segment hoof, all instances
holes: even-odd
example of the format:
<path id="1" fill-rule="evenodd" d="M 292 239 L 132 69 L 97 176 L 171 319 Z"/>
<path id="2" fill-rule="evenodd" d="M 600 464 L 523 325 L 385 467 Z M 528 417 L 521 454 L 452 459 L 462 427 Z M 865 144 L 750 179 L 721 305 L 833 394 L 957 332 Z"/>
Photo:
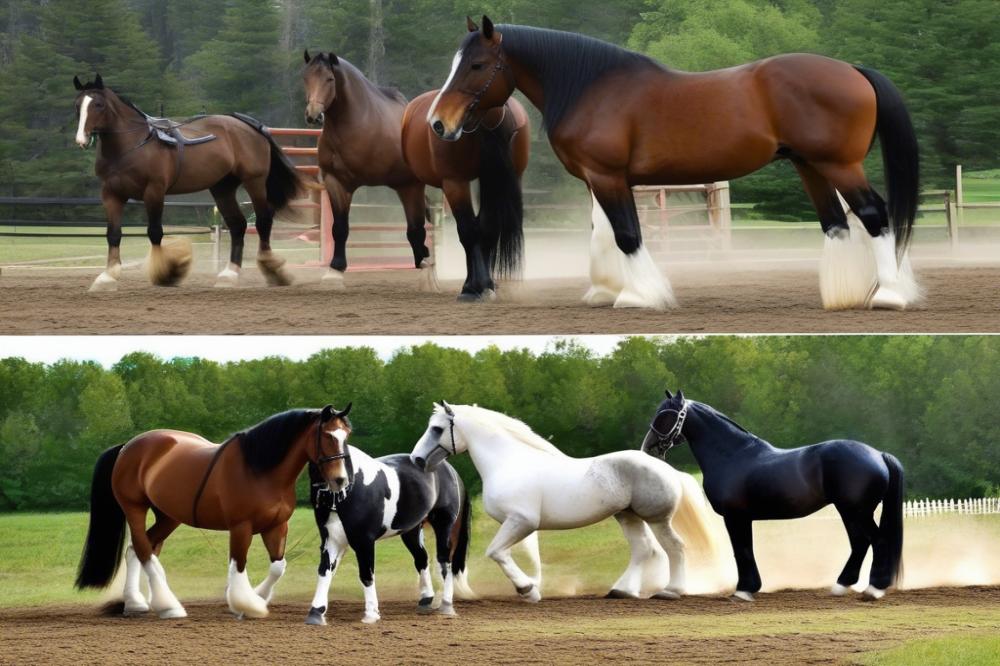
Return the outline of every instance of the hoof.
<path id="1" fill-rule="evenodd" d="M 521 599 L 529 603 L 538 603 L 541 599 L 541 595 L 538 586 L 532 583 L 525 588 L 516 588 L 517 591 Z"/>
<path id="2" fill-rule="evenodd" d="M 217 288 L 233 288 L 239 285 L 239 268 L 232 264 L 230 264 L 227 268 L 220 272 L 217 278 L 214 286 Z"/>
<path id="3" fill-rule="evenodd" d="M 483 301 L 483 294 L 479 294 L 470 292 L 461 292 L 457 298 L 457 301 L 462 302 L 474 303 Z"/>
<path id="4" fill-rule="evenodd" d="M 652 298 L 646 297 L 633 291 L 622 291 L 617 297 L 614 303 L 614 308 L 640 308 L 660 310 L 666 310 L 670 305 L 662 299 Z"/>
<path id="5" fill-rule="evenodd" d="M 158 612 L 157 614 L 160 619 L 175 619 L 188 617 L 184 608 L 180 607 L 170 608 Z"/>
<path id="6" fill-rule="evenodd" d="M 454 609 L 453 603 L 446 603 L 442 602 L 442 603 L 438 610 L 438 613 L 444 616 L 453 617 L 457 615 Z"/>
<path id="7" fill-rule="evenodd" d="M 329 268 L 323 276 L 321 283 L 324 286 L 335 291 L 342 291 L 346 289 L 344 278 L 344 272 L 335 269 Z"/>
<path id="8" fill-rule="evenodd" d="M 754 598 L 753 594 L 748 592 L 742 591 L 736 591 L 730 598 L 735 601 L 746 602 L 753 602 Z"/>
<path id="9" fill-rule="evenodd" d="M 107 271 L 100 274 L 93 282 L 89 289 L 90 292 L 113 292 L 118 290 L 118 279 L 116 278 Z"/>
<path id="10" fill-rule="evenodd" d="M 422 614 L 430 614 L 434 612 L 434 610 L 432 607 L 433 597 L 425 597 L 418 600 L 417 613 Z"/>
<path id="11" fill-rule="evenodd" d="M 583 297 L 583 301 L 588 305 L 592 307 L 604 307 L 614 304 L 619 294 L 605 287 L 595 285 L 590 288 Z"/>
<path id="12" fill-rule="evenodd" d="M 675 591 L 667 589 L 663 589 L 650 597 L 654 599 L 667 600 L 677 600 L 681 598 L 681 594 Z"/>
<path id="13" fill-rule="evenodd" d="M 379 622 L 381 618 L 380 614 L 376 613 L 374 614 L 366 613 L 363 617 L 361 621 L 366 624 L 373 624 Z"/>
<path id="14" fill-rule="evenodd" d="M 611 589 L 605 596 L 606 599 L 637 599 L 640 598 L 636 595 L 622 590 L 616 589 Z"/>
<path id="15" fill-rule="evenodd" d="M 880 286 L 871 298 L 870 305 L 871 309 L 905 310 L 907 306 L 907 302 L 902 295 L 891 289 Z"/>
<path id="16" fill-rule="evenodd" d="M 847 595 L 850 591 L 850 587 L 842 585 L 838 583 L 832 586 L 830 590 L 830 595 L 839 597 Z"/>
<path id="17" fill-rule="evenodd" d="M 323 611 L 315 607 L 310 609 L 304 624 L 316 626 L 323 626 L 327 624 Z"/>
<path id="18" fill-rule="evenodd" d="M 885 590 L 877 588 L 871 585 L 869 585 L 862 594 L 863 598 L 868 601 L 874 601 L 882 599 L 885 595 Z"/>

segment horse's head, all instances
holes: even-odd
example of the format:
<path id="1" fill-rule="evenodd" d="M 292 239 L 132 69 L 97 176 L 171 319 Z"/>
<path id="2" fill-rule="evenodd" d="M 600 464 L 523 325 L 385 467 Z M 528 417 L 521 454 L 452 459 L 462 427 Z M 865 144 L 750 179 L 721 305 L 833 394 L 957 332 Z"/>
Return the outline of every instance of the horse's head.
<path id="1" fill-rule="evenodd" d="M 428 112 L 427 120 L 435 134 L 442 139 L 454 141 L 459 139 L 465 126 L 477 123 L 483 111 L 503 105 L 514 91 L 513 78 L 502 51 L 502 34 L 495 29 L 493 23 L 487 16 L 483 16 L 483 25 L 481 31 L 471 19 L 467 18 L 468 33 L 454 57 L 449 77 L 439 92 Z"/>
<path id="2" fill-rule="evenodd" d="M 664 458 L 669 450 L 683 437 L 683 428 L 689 407 L 689 402 L 684 398 L 683 391 L 679 390 L 674 396 L 666 389 L 666 399 L 662 401 L 652 419 L 648 430 L 641 447 L 642 451 L 658 458 Z"/>
<path id="3" fill-rule="evenodd" d="M 81 83 L 78 77 L 74 76 L 73 82 L 78 93 L 74 103 L 78 119 L 78 126 L 75 141 L 82 149 L 90 145 L 93 133 L 99 132 L 109 124 L 107 116 L 112 113 L 110 99 L 113 94 L 109 89 L 105 89 L 101 75 L 97 74 L 95 80 L 85 84 Z"/>
<path id="4" fill-rule="evenodd" d="M 316 465 L 332 492 L 339 493 L 346 491 L 352 480 L 353 475 L 347 441 L 351 431 L 351 424 L 347 417 L 353 404 L 349 403 L 344 410 L 338 411 L 331 404 L 324 407 L 320 414 L 317 425 L 315 438 L 315 447 L 307 447 L 309 460 Z"/>
<path id="5" fill-rule="evenodd" d="M 305 119 L 308 124 L 319 125 L 323 123 L 326 111 L 333 103 L 336 98 L 336 94 L 339 58 L 334 54 L 321 52 L 312 57 L 306 49 L 303 55 L 306 65 L 303 71 L 303 77 L 306 102 Z"/>
<path id="6" fill-rule="evenodd" d="M 426 471 L 432 471 L 446 459 L 451 456 L 463 452 L 468 448 L 466 442 L 456 435 L 455 426 L 455 414 L 451 406 L 443 400 L 439 403 L 434 404 L 435 409 L 429 420 L 428 427 L 414 447 L 410 455 L 412 462 L 420 468 Z"/>

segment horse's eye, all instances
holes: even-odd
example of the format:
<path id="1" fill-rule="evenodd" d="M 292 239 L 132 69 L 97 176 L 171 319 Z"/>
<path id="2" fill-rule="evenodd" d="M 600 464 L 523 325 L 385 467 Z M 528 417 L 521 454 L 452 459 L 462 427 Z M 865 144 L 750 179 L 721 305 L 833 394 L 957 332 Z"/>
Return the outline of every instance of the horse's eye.
<path id="1" fill-rule="evenodd" d="M 471 69 L 475 71 L 478 71 L 483 69 L 484 65 L 483 63 L 474 63 L 471 65 Z"/>
<path id="2" fill-rule="evenodd" d="M 439 437 L 443 434 L 443 428 L 438 426 L 432 426 L 431 430 L 433 434 Z"/>

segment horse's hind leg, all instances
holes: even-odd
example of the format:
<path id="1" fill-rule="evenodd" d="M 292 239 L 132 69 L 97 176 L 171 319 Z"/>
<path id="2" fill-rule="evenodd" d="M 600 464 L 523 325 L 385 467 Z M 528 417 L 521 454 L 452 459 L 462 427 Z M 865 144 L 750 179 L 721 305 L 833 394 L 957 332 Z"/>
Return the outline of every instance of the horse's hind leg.
<path id="1" fill-rule="evenodd" d="M 325 614 L 329 599 L 329 589 L 343 555 L 349 545 L 340 518 L 326 519 L 321 529 L 320 560 L 317 585 L 306 622 L 311 625 L 326 625 Z"/>
<path id="2" fill-rule="evenodd" d="M 835 188 L 812 165 L 796 160 L 795 166 L 819 218 L 825 235 L 819 275 L 821 300 L 825 309 L 834 310 L 867 307 L 868 302 L 876 287 L 876 278 L 874 262 L 869 248 L 858 235 L 852 235 L 846 213 Z"/>
<path id="3" fill-rule="evenodd" d="M 679 535 L 674 529 L 669 518 L 661 521 L 648 523 L 652 533 L 669 557 L 670 581 L 665 589 L 653 595 L 654 598 L 665 599 L 676 599 L 685 593 L 686 583 L 685 544 Z"/>
<path id="4" fill-rule="evenodd" d="M 152 284 L 159 286 L 176 286 L 188 275 L 192 264 L 192 248 L 189 240 L 176 238 L 164 240 L 163 236 L 162 217 L 164 205 L 164 191 L 151 186 L 144 194 L 143 198 L 147 216 L 147 234 L 152 246 L 147 263 L 147 273 Z"/>
<path id="5" fill-rule="evenodd" d="M 131 547 L 143 570 L 148 576 L 151 596 L 149 605 L 160 618 L 169 619 L 186 617 L 186 612 L 168 586 L 164 569 L 160 563 L 148 536 L 145 526 L 147 507 L 140 504 L 126 503 L 122 505 L 129 528 L 132 542 Z"/>
<path id="6" fill-rule="evenodd" d="M 361 622 L 368 624 L 377 623 L 381 618 L 374 580 L 375 570 L 375 541 L 363 537 L 360 542 L 351 544 L 356 555 L 359 573 L 359 578 L 363 586 L 365 602 L 365 612 Z"/>
<path id="7" fill-rule="evenodd" d="M 537 524 L 519 516 L 509 516 L 503 523 L 491 542 L 487 549 L 486 554 L 498 564 L 503 572 L 509 579 L 522 599 L 531 602 L 538 602 L 541 598 L 540 590 L 531 579 L 518 566 L 511 556 L 511 548 L 537 530 Z"/>
<path id="8" fill-rule="evenodd" d="M 415 567 L 418 574 L 418 580 L 420 588 L 417 613 L 432 613 L 431 605 L 433 601 L 434 593 L 432 578 L 428 567 L 429 559 L 423 541 L 423 529 L 422 525 L 402 534 L 401 539 L 413 558 Z"/>
<path id="9" fill-rule="evenodd" d="M 406 236 L 413 254 L 415 267 L 420 271 L 419 283 L 422 291 L 438 292 L 439 288 L 436 277 L 434 262 L 426 245 L 426 224 L 431 222 L 430 211 L 426 197 L 424 185 L 420 184 L 398 189 L 397 194 L 404 208 L 407 224 Z"/>
<path id="10" fill-rule="evenodd" d="M 845 595 L 858 580 L 861 566 L 871 541 L 863 525 L 862 518 L 838 505 L 838 510 L 844 523 L 850 543 L 851 553 L 836 583 L 831 589 L 831 594 L 838 596 Z"/>
<path id="11" fill-rule="evenodd" d="M 242 264 L 245 234 L 247 229 L 247 221 L 240 208 L 236 198 L 236 192 L 239 182 L 231 178 L 222 181 L 209 189 L 215 201 L 217 209 L 225 222 L 229 231 L 230 241 L 230 255 L 229 264 L 218 274 L 215 287 L 235 287 L 238 283 Z"/>
<path id="12" fill-rule="evenodd" d="M 267 577 L 254 589 L 255 593 L 269 603 L 272 597 L 274 587 L 284 574 L 286 567 L 286 562 L 284 557 L 288 528 L 288 522 L 279 525 L 261 534 L 262 539 L 270 557 L 270 563 Z"/>
<path id="13" fill-rule="evenodd" d="M 596 204 L 593 215 L 594 230 L 592 238 L 591 276 L 596 285 L 595 269 L 607 271 L 607 275 L 620 275 L 621 288 L 614 301 L 614 308 L 636 307 L 641 308 L 665 309 L 676 306 L 676 302 L 669 282 L 656 265 L 642 241 L 639 219 L 631 189 L 623 177 L 591 174 L 588 178 Z M 617 250 L 607 242 L 607 226 L 611 229 Z M 599 304 L 599 294 L 588 293 L 591 303 Z M 613 280 L 607 285 L 612 293 L 617 286 Z M 603 240 L 597 245 L 599 228 Z"/>
<path id="14" fill-rule="evenodd" d="M 842 195 L 850 208 L 860 220 L 871 237 L 877 273 L 878 287 L 870 301 L 871 308 L 902 309 L 921 298 L 921 291 L 914 278 L 907 254 L 897 263 L 896 238 L 889 225 L 889 218 L 885 202 L 867 181 L 861 163 L 847 166 L 822 164 L 814 166 Z"/>
<path id="15" fill-rule="evenodd" d="M 108 254 L 106 268 L 94 281 L 89 290 L 93 292 L 102 291 L 116 291 L 122 270 L 121 266 L 120 249 L 122 236 L 121 225 L 121 220 L 126 200 L 106 189 L 101 192 L 101 197 L 107 217 L 106 237 L 108 245 Z"/>
<path id="16" fill-rule="evenodd" d="M 648 572 L 647 568 L 651 565 L 656 566 L 658 553 L 652 534 L 644 521 L 631 511 L 627 510 L 617 513 L 614 517 L 618 522 L 630 546 L 630 561 L 625 571 L 613 585 L 605 598 L 637 598 L 641 595 Z"/>
<path id="17" fill-rule="evenodd" d="M 259 243 L 257 258 L 257 264 L 267 282 L 271 286 L 287 286 L 293 283 L 292 275 L 284 268 L 286 260 L 272 252 L 270 241 L 274 211 L 267 199 L 266 186 L 266 178 L 262 176 L 256 178 L 248 179 L 243 183 L 251 200 L 254 209 Z"/>
<path id="18" fill-rule="evenodd" d="M 540 557 L 538 537 L 538 532 L 533 532 L 517 544 L 517 547 L 521 549 L 529 559 L 534 573 L 532 579 L 535 585 L 540 589 L 542 580 L 542 566 Z"/>

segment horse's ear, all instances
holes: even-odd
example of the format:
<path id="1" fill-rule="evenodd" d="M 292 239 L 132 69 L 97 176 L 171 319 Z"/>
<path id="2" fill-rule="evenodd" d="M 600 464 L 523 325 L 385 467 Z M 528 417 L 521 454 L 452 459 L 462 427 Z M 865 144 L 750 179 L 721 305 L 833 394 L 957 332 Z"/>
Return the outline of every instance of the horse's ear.
<path id="1" fill-rule="evenodd" d="M 476 24 L 471 18 L 470 16 L 467 16 L 467 27 L 469 32 L 475 32 L 479 30 L 479 28 Z"/>
<path id="2" fill-rule="evenodd" d="M 308 49 L 305 49 L 303 54 L 305 63 L 308 64 L 310 63 L 312 59 L 308 51 Z"/>
<path id="3" fill-rule="evenodd" d="M 98 89 L 103 89 L 104 87 L 103 81 L 101 76 L 98 72 L 97 74 L 94 83 L 95 87 Z"/>
<path id="4" fill-rule="evenodd" d="M 665 389 L 665 395 L 668 399 L 672 399 L 673 397 L 670 392 L 669 389 Z"/>
<path id="5" fill-rule="evenodd" d="M 441 405 L 446 413 L 450 418 L 455 416 L 454 412 L 452 408 L 446 401 L 442 400 Z"/>
<path id="6" fill-rule="evenodd" d="M 325 423 L 330 420 L 333 416 L 335 412 L 334 406 L 328 404 L 322 409 L 320 417 L 320 422 Z"/>
<path id="7" fill-rule="evenodd" d="M 675 397 L 682 403 L 686 400 L 685 399 L 682 389 L 679 389 Z"/>
<path id="8" fill-rule="evenodd" d="M 76 90 L 78 91 L 82 91 L 83 89 L 83 85 L 80 81 L 78 77 L 79 76 L 74 76 L 73 81 Z"/>
<path id="9" fill-rule="evenodd" d="M 347 416 L 351 410 L 353 403 L 349 402 L 345 409 L 341 411 L 336 414 L 338 418 L 343 418 Z"/>
<path id="10" fill-rule="evenodd" d="M 482 34 L 486 39 L 491 40 L 494 38 L 494 27 L 493 23 L 489 17 L 483 14 L 482 21 Z"/>
<path id="11" fill-rule="evenodd" d="M 328 59 L 331 67 L 339 65 L 339 58 L 335 53 L 331 52 L 328 55 Z"/>

